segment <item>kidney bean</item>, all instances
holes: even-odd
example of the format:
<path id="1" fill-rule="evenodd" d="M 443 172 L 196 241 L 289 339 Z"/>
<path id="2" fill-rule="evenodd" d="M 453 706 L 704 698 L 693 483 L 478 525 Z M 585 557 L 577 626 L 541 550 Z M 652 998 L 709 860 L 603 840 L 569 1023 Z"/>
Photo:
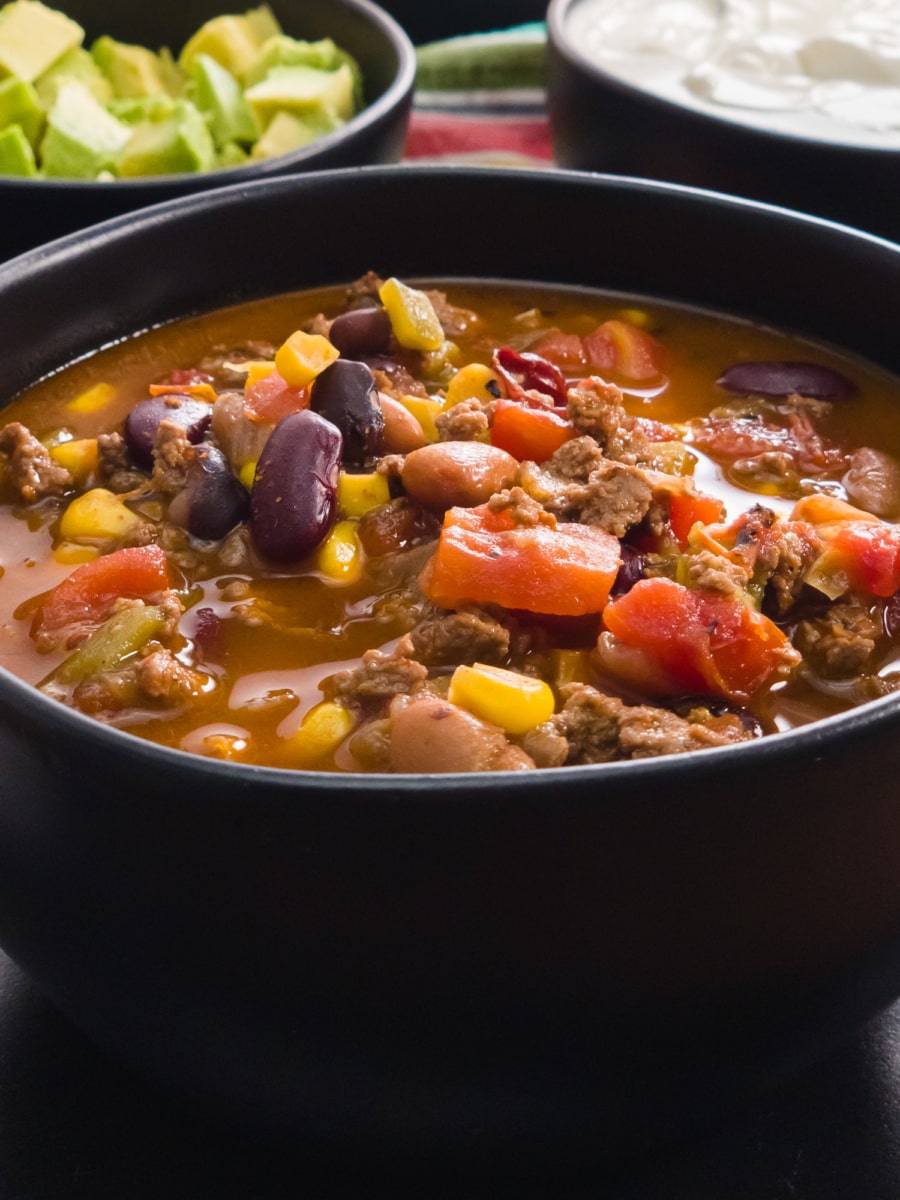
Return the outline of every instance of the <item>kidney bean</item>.
<path id="1" fill-rule="evenodd" d="M 883 623 L 885 632 L 889 638 L 896 639 L 900 636 L 900 593 L 896 593 L 888 598 L 885 604 L 883 612 Z"/>
<path id="2" fill-rule="evenodd" d="M 558 367 L 540 355 L 529 351 L 518 352 L 505 345 L 494 352 L 492 363 L 493 368 L 506 384 L 511 399 L 527 399 L 526 393 L 532 389 L 552 398 L 555 407 L 565 408 L 567 403 L 567 387 L 565 379 Z"/>
<path id="3" fill-rule="evenodd" d="M 207 431 L 212 419 L 212 406 L 207 402 L 199 400 L 185 394 L 172 393 L 150 397 L 140 401 L 130 410 L 124 422 L 123 436 L 136 464 L 146 470 L 153 469 L 153 448 L 159 426 L 163 420 L 174 422 L 183 428 L 189 441 L 194 444 L 199 443 Z"/>
<path id="4" fill-rule="evenodd" d="M 324 538 L 334 522 L 337 504 L 337 488 L 342 452 L 342 434 L 335 425 L 312 410 L 303 410 L 283 417 L 270 436 L 259 459 L 250 498 L 249 528 L 254 544 L 263 555 L 273 560 L 287 563 L 299 561 L 313 550 Z"/>
<path id="5" fill-rule="evenodd" d="M 245 488 L 233 473 L 227 458 L 217 447 L 201 443 L 187 471 L 184 488 L 170 501 L 169 517 L 195 537 L 206 540 L 219 540 L 247 516 L 249 508 L 249 497 Z"/>
<path id="6" fill-rule="evenodd" d="M 755 737 L 762 737 L 765 732 L 760 721 L 749 708 L 734 703 L 726 698 L 697 694 L 684 696 L 670 702 L 669 707 L 678 715 L 686 720 L 693 709 L 705 708 L 714 717 L 729 715 L 737 717 L 745 731 Z"/>
<path id="7" fill-rule="evenodd" d="M 776 397 L 794 394 L 825 400 L 837 400 L 845 398 L 853 392 L 853 385 L 847 378 L 835 370 L 818 364 L 801 361 L 767 361 L 759 360 L 735 364 L 724 371 L 717 381 L 718 385 L 731 392 L 743 395 L 755 394 Z"/>
<path id="8" fill-rule="evenodd" d="M 349 465 L 360 465 L 368 458 L 380 452 L 383 446 L 384 419 L 372 371 L 366 364 L 348 359 L 338 359 L 318 375 L 312 385 L 310 395 L 310 408 L 339 429 L 343 439 L 343 459 Z"/>
<path id="9" fill-rule="evenodd" d="M 408 495 L 429 508 L 444 510 L 454 506 L 471 507 L 485 502 L 490 496 L 514 483 L 518 467 L 517 459 L 497 447 L 475 441 L 452 441 L 427 445 L 407 455 L 400 479 Z"/>
<path id="10" fill-rule="evenodd" d="M 378 398 L 384 421 L 383 446 L 386 453 L 406 454 L 425 445 L 426 438 L 420 423 L 404 405 L 383 392 L 378 392 Z"/>
<path id="11" fill-rule="evenodd" d="M 622 562 L 610 592 L 611 597 L 617 597 L 626 593 L 639 579 L 643 578 L 643 571 L 645 563 L 645 556 L 634 547 L 626 543 L 620 543 L 620 553 Z"/>
<path id="12" fill-rule="evenodd" d="M 386 352 L 389 347 L 392 329 L 390 319 L 385 309 L 381 307 L 370 307 L 349 310 L 338 315 L 330 326 L 329 339 L 346 359 L 361 359 Z"/>

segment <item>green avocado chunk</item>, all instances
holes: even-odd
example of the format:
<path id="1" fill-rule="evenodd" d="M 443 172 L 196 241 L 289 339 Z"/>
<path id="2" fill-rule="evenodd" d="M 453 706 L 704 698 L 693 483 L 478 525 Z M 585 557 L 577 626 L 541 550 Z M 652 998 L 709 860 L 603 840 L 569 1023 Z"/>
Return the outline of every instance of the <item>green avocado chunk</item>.
<path id="1" fill-rule="evenodd" d="M 14 75 L 31 83 L 65 53 L 82 43 L 84 34 L 81 26 L 56 10 L 48 8 L 37 0 L 14 0 L 0 8 L 0 77 Z"/>
<path id="2" fill-rule="evenodd" d="M 85 85 L 78 81 L 69 81 L 60 87 L 57 99 L 47 118 L 47 130 L 39 148 L 44 173 L 48 176 L 84 179 L 94 179 L 103 171 L 114 169 L 116 159 L 128 140 L 130 131 L 98 102 Z"/>
<path id="3" fill-rule="evenodd" d="M 168 91 L 167 73 L 161 56 L 142 46 L 120 42 L 107 35 L 96 39 L 91 48 L 91 53 L 95 61 L 110 82 L 116 97 L 125 98 L 146 96 Z"/>
<path id="4" fill-rule="evenodd" d="M 194 83 L 193 100 L 206 119 L 217 148 L 231 142 L 248 145 L 256 141 L 260 134 L 260 128 L 252 109 L 246 100 L 236 78 L 212 57 L 199 53 L 190 65 Z"/>
<path id="5" fill-rule="evenodd" d="M 308 66 L 276 67 L 259 83 L 248 89 L 244 94 L 247 101 L 253 109 L 263 129 L 280 109 L 300 117 L 315 116 L 333 127 L 350 118 L 354 112 L 353 91 L 353 75 L 346 63 L 335 71 L 324 71 Z"/>
<path id="6" fill-rule="evenodd" d="M 44 126 L 45 118 L 37 91 L 30 83 L 16 77 L 10 77 L 0 82 L 0 129 L 13 125 L 19 125 L 32 147 L 37 147 Z"/>
<path id="7" fill-rule="evenodd" d="M 11 124 L 0 131 L 0 174 L 21 177 L 36 177 L 38 173 L 34 152 L 28 138 L 19 124 Z"/>
<path id="8" fill-rule="evenodd" d="M 201 54 L 209 55 L 239 80 L 256 59 L 263 44 L 268 38 L 280 34 L 281 27 L 267 5 L 240 15 L 226 15 L 213 18 L 205 23 L 188 41 L 183 48 L 179 57 L 180 66 L 189 71 L 194 60 Z"/>
<path id="9" fill-rule="evenodd" d="M 172 115 L 159 120 L 143 122 L 134 127 L 128 140 L 118 159 L 117 172 L 120 177 L 148 176 L 184 172 L 209 171 L 216 163 L 214 143 L 203 116 L 193 104 L 185 100 L 177 100 Z"/>
<path id="10" fill-rule="evenodd" d="M 34 85 L 45 113 L 51 108 L 55 102 L 60 88 L 65 81 L 77 80 L 85 84 L 97 100 L 102 104 L 107 104 L 113 99 L 113 90 L 111 84 L 97 65 L 89 51 L 81 45 L 63 54 L 50 68 L 37 78 Z"/>

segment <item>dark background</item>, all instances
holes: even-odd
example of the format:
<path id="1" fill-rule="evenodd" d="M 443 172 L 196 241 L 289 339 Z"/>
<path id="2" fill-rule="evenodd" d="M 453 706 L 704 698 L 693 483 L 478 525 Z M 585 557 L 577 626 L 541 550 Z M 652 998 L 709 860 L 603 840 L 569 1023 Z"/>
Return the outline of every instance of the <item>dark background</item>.
<path id="1" fill-rule="evenodd" d="M 381 0 L 381 7 L 390 12 L 405 29 L 413 42 L 417 44 L 467 33 L 488 31 L 544 19 L 549 0 L 449 0 Z"/>

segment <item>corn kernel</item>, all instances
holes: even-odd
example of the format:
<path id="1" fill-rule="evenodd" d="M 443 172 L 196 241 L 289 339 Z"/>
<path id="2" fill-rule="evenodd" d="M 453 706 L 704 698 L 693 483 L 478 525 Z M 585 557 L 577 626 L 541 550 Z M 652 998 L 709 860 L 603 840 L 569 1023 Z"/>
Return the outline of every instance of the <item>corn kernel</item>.
<path id="1" fill-rule="evenodd" d="M 97 412 L 108 404 L 113 398 L 115 394 L 115 389 L 111 384 L 101 382 L 69 401 L 66 406 L 70 411 L 87 414 Z"/>
<path id="2" fill-rule="evenodd" d="M 443 401 L 417 396 L 405 395 L 396 397 L 402 405 L 414 416 L 421 426 L 427 441 L 432 443 L 439 441 L 439 435 L 435 422 L 436 418 L 443 410 Z"/>
<path id="3" fill-rule="evenodd" d="M 305 714 L 298 728 L 288 741 L 287 749 L 292 761 L 297 765 L 312 764 L 333 753 L 353 729 L 356 722 L 350 711 L 341 705 L 331 702 L 322 702 Z"/>
<path id="4" fill-rule="evenodd" d="M 392 276 L 382 286 L 379 295 L 390 319 L 393 333 L 400 345 L 410 349 L 425 351 L 437 351 L 444 343 L 444 332 L 430 299 L 423 291 L 412 288 Z"/>
<path id="5" fill-rule="evenodd" d="M 489 402 L 502 394 L 499 378 L 489 366 L 479 363 L 470 363 L 459 370 L 452 378 L 447 386 L 444 407 L 449 408 L 465 400 L 474 399 L 484 402 Z"/>
<path id="6" fill-rule="evenodd" d="M 247 490 L 251 490 L 254 482 L 257 464 L 257 460 L 253 460 L 244 464 L 239 471 L 239 477 L 240 481 Z"/>
<path id="7" fill-rule="evenodd" d="M 62 565 L 72 565 L 90 561 L 99 556 L 99 548 L 95 546 L 85 545 L 74 542 L 64 541 L 55 547 L 52 552 L 54 560 Z"/>
<path id="8" fill-rule="evenodd" d="M 298 330 L 289 337 L 276 352 L 275 361 L 276 369 L 290 387 L 298 388 L 307 386 L 328 366 L 339 357 L 339 352 L 328 339 L 319 334 L 309 334 L 302 330 Z"/>
<path id="9" fill-rule="evenodd" d="M 331 581 L 342 584 L 350 584 L 358 579 L 362 570 L 362 550 L 357 534 L 355 521 L 344 520 L 337 523 L 319 547 L 316 556 L 316 568 Z"/>
<path id="10" fill-rule="evenodd" d="M 64 540 L 93 539 L 121 539 L 141 524 L 141 518 L 127 508 L 120 497 L 105 488 L 95 488 L 74 499 L 63 512 L 60 522 L 60 532 Z"/>
<path id="11" fill-rule="evenodd" d="M 451 677 L 448 699 L 483 720 L 497 726 L 514 735 L 523 734 L 550 718 L 554 710 L 554 698 L 551 688 L 543 680 L 476 662 L 473 666 L 458 666 Z"/>
<path id="12" fill-rule="evenodd" d="M 652 323 L 652 318 L 650 314 L 644 310 L 635 308 L 626 308 L 619 311 L 618 318 L 640 328 L 645 329 L 649 328 Z"/>
<path id="13" fill-rule="evenodd" d="M 96 473 L 98 462 L 98 446 L 96 438 L 86 438 L 57 443 L 49 449 L 50 456 L 57 464 L 68 470 L 78 483 L 83 483 L 88 477 Z"/>
<path id="14" fill-rule="evenodd" d="M 552 652 L 553 670 L 555 684 L 560 687 L 570 683 L 586 683 L 591 679 L 586 651 L 574 649 L 557 649 Z"/>
<path id="15" fill-rule="evenodd" d="M 376 472 L 355 474 L 342 471 L 339 476 L 337 494 L 339 510 L 346 517 L 359 517 L 371 509 L 390 501 L 390 489 L 387 477 Z"/>

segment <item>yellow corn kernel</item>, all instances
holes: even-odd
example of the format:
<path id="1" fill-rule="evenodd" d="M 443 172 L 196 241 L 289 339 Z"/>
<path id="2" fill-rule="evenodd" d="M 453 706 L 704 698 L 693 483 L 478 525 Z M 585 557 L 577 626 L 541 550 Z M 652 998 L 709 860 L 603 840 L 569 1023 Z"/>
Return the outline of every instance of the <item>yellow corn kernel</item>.
<path id="1" fill-rule="evenodd" d="M 262 379 L 267 378 L 276 368 L 274 362 L 261 360 L 252 362 L 247 365 L 247 375 L 244 386 L 245 391 L 254 384 Z"/>
<path id="2" fill-rule="evenodd" d="M 56 546 L 52 551 L 54 560 L 63 565 L 79 564 L 85 562 L 90 561 L 99 556 L 99 547 L 65 541 Z"/>
<path id="3" fill-rule="evenodd" d="M 141 518 L 128 508 L 119 496 L 104 488 L 95 488 L 74 499 L 63 512 L 60 522 L 60 532 L 64 540 L 93 539 L 121 539 L 141 524 Z"/>
<path id="4" fill-rule="evenodd" d="M 382 285 L 379 296 L 389 316 L 394 337 L 405 348 L 424 351 L 435 351 L 441 348 L 445 339 L 443 329 L 430 299 L 425 292 L 408 286 L 392 276 Z"/>
<path id="5" fill-rule="evenodd" d="M 444 408 L 449 408 L 465 400 L 474 399 L 487 403 L 503 394 L 498 376 L 489 366 L 479 363 L 470 363 L 459 370 L 451 379 L 447 387 L 444 403 Z"/>
<path id="6" fill-rule="evenodd" d="M 248 491 L 252 488 L 255 476 L 257 464 L 257 460 L 253 460 L 244 464 L 239 471 L 239 480 Z"/>
<path id="7" fill-rule="evenodd" d="M 637 327 L 645 329 L 649 327 L 652 323 L 652 318 L 650 314 L 644 310 L 636 308 L 626 308 L 618 311 L 618 318 Z"/>
<path id="8" fill-rule="evenodd" d="M 584 650 L 570 649 L 557 649 L 552 652 L 553 672 L 555 685 L 560 687 L 570 683 L 586 683 L 590 681 L 590 672 L 587 654 Z"/>
<path id="9" fill-rule="evenodd" d="M 391 496 L 387 477 L 376 472 L 355 474 L 342 471 L 339 476 L 337 492 L 338 506 L 344 517 L 359 517 L 371 509 L 389 501 Z"/>
<path id="10" fill-rule="evenodd" d="M 358 579 L 362 570 L 362 549 L 356 531 L 356 521 L 344 520 L 338 522 L 318 548 L 316 555 L 316 568 L 331 581 L 342 584 L 350 584 Z"/>
<path id="11" fill-rule="evenodd" d="M 96 438 L 86 438 L 57 443 L 49 449 L 50 456 L 57 464 L 68 470 L 78 483 L 82 483 L 97 471 L 98 459 L 98 446 Z"/>
<path id="12" fill-rule="evenodd" d="M 427 442 L 433 442 L 439 441 L 439 435 L 435 422 L 436 418 L 443 410 L 443 402 L 424 397 L 409 395 L 396 397 L 402 405 L 414 416 L 421 426 Z"/>
<path id="13" fill-rule="evenodd" d="M 276 369 L 290 387 L 298 388 L 307 386 L 328 366 L 339 357 L 339 351 L 322 334 L 309 334 L 302 330 L 298 330 L 289 337 L 276 352 L 275 361 Z"/>
<path id="14" fill-rule="evenodd" d="M 108 404 L 113 398 L 115 394 L 115 388 L 107 383 L 99 383 L 69 401 L 66 406 L 71 411 L 86 414 L 97 412 Z"/>
<path id="15" fill-rule="evenodd" d="M 483 720 L 497 726 L 514 735 L 524 734 L 550 718 L 554 710 L 554 695 L 548 684 L 539 679 L 485 664 L 477 663 L 471 666 L 458 666 L 451 677 L 448 699 Z"/>
<path id="16" fill-rule="evenodd" d="M 312 764 L 333 753 L 352 731 L 356 722 L 351 712 L 342 705 L 326 701 L 315 706 L 304 716 L 298 729 L 288 740 L 287 750 L 293 763 L 299 766 Z"/>

